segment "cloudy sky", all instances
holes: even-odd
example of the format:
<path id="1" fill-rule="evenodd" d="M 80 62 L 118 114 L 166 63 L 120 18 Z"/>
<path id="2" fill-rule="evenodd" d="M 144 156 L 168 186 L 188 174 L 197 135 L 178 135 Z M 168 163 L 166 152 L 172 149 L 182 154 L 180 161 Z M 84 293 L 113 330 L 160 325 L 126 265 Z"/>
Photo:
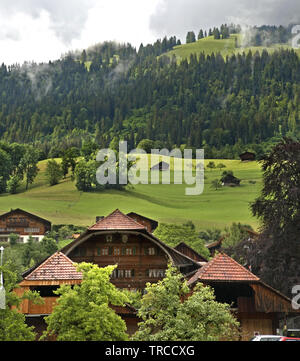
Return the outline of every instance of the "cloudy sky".
<path id="1" fill-rule="evenodd" d="M 174 35 L 184 41 L 187 31 L 193 30 L 197 32 L 200 28 L 206 29 L 227 22 L 256 25 L 267 24 L 286 25 L 290 23 L 300 23 L 300 0 L 159 0 L 13 0 L 0 0 L 0 63 L 12 64 L 18 62 L 30 61 L 43 62 L 56 59 L 69 50 L 83 49 L 106 40 L 115 40 L 121 42 L 128 42 L 137 47 L 143 42 L 145 44 L 153 42 L 158 38 Z"/>

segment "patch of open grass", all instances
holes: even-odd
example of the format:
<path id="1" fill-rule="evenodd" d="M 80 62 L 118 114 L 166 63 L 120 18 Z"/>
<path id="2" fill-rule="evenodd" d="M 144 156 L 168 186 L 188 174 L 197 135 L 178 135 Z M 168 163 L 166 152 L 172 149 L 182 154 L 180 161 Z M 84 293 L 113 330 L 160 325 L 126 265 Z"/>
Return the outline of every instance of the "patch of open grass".
<path id="1" fill-rule="evenodd" d="M 205 171 L 205 181 L 204 194 L 197 196 L 185 196 L 186 184 L 154 185 L 143 185 L 129 186 L 127 190 L 121 191 L 112 190 L 98 193 L 84 193 L 77 190 L 74 183 L 68 178 L 52 188 L 46 183 L 45 170 L 46 160 L 39 164 L 40 172 L 34 184 L 33 184 L 26 193 L 23 186 L 17 195 L 0 195 L 0 213 L 6 212 L 13 208 L 21 208 L 47 219 L 54 224 L 71 224 L 81 226 L 89 226 L 95 223 L 96 216 L 104 216 L 118 208 L 125 213 L 133 211 L 162 222 L 182 223 L 192 219 L 198 229 L 215 228 L 222 228 L 235 222 L 249 224 L 256 228 L 258 224 L 257 219 L 253 218 L 248 205 L 259 195 L 262 182 L 262 176 L 259 164 L 255 162 L 245 163 L 235 160 L 212 160 L 217 164 L 222 163 L 226 165 L 225 169 L 221 171 L 217 169 Z M 232 170 L 236 176 L 242 180 L 241 187 L 233 188 L 223 188 L 217 191 L 211 188 L 211 182 L 215 179 L 219 179 L 224 170 Z M 171 166 L 171 181 L 174 173 Z M 206 166 L 210 160 L 205 160 Z"/>

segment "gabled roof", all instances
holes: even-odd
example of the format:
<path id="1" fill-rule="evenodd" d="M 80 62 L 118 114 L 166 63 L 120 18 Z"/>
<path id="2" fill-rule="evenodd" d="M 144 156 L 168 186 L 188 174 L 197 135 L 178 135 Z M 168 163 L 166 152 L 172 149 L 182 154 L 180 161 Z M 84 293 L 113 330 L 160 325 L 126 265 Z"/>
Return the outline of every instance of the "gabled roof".
<path id="1" fill-rule="evenodd" d="M 203 262 L 207 262 L 207 259 L 206 259 L 191 247 L 184 242 L 182 242 L 176 246 L 175 249 L 178 251 L 186 255 L 184 252 L 182 252 L 182 248 L 184 249 L 185 247 L 188 251 L 189 249 L 199 260 L 199 261 Z"/>
<path id="2" fill-rule="evenodd" d="M 145 230 L 146 228 L 145 226 L 139 223 L 130 217 L 124 214 L 119 210 L 117 209 L 112 213 L 108 216 L 99 220 L 96 224 L 89 228 L 89 230 L 95 231 L 100 230 Z"/>
<path id="3" fill-rule="evenodd" d="M 14 214 L 15 213 L 22 213 L 27 216 L 35 219 L 45 224 L 46 224 L 51 227 L 51 222 L 47 220 L 33 214 L 18 208 L 19 209 L 10 209 L 12 210 L 4 214 L 0 215 L 0 219 L 5 218 L 10 215 Z"/>
<path id="4" fill-rule="evenodd" d="M 108 216 L 98 221 L 95 225 L 91 227 L 78 238 L 66 246 L 60 251 L 69 256 L 72 250 L 91 237 L 99 232 L 103 232 L 107 233 L 107 231 L 118 232 L 122 233 L 125 232 L 137 232 L 155 243 L 166 253 L 175 266 L 182 267 L 193 267 L 197 269 L 199 268 L 199 264 L 192 259 L 173 248 L 164 243 L 154 236 L 152 233 L 148 232 L 147 227 L 139 223 L 127 215 L 124 214 L 118 209 L 112 213 Z"/>
<path id="5" fill-rule="evenodd" d="M 77 272 L 76 268 L 74 264 L 67 256 L 60 252 L 57 252 L 48 258 L 30 273 L 23 279 L 30 281 L 37 281 L 48 280 L 46 281 L 55 280 L 82 280 L 82 273 Z"/>
<path id="6" fill-rule="evenodd" d="M 261 280 L 245 268 L 230 257 L 225 254 L 219 254 L 212 260 L 205 265 L 199 270 L 196 273 L 188 282 L 190 284 L 197 282 L 205 281 L 242 282 L 257 282 Z"/>
<path id="7" fill-rule="evenodd" d="M 129 215 L 129 217 L 134 219 L 135 216 L 139 217 L 146 220 L 150 222 L 152 226 L 152 230 L 154 231 L 158 226 L 158 222 L 154 220 L 139 214 L 134 212 L 131 212 L 127 214 L 128 217 Z"/>

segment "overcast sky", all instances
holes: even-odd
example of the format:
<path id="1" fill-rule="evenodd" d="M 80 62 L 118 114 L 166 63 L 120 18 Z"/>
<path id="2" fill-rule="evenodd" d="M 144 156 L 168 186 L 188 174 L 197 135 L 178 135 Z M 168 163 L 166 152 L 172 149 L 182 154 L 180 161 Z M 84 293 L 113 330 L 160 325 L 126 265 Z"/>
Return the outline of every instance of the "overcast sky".
<path id="1" fill-rule="evenodd" d="M 115 40 L 121 42 L 128 42 L 137 47 L 143 42 L 145 44 L 154 42 L 158 38 L 175 35 L 184 42 L 187 31 L 193 30 L 197 33 L 201 27 L 205 29 L 227 22 L 255 25 L 268 24 L 286 25 L 290 23 L 300 23 L 300 0 L 148 0 L 4 0 L 0 0 L 0 63 L 12 64 L 18 62 L 30 61 L 43 62 L 56 59 L 68 51 L 86 48 L 100 42 L 108 40 Z"/>

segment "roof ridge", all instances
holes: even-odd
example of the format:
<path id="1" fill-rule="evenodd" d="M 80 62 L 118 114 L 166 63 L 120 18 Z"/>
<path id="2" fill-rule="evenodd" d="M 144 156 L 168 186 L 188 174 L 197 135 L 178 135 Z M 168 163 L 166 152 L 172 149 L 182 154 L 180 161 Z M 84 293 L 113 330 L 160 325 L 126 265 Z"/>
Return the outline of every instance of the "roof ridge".
<path id="1" fill-rule="evenodd" d="M 234 259 L 226 254 L 225 253 L 221 253 L 219 254 L 223 255 L 232 261 L 238 266 L 244 270 L 245 271 L 252 276 L 253 276 L 258 280 L 260 280 L 260 278 L 255 275 L 249 270 L 239 263 Z"/>
<path id="2" fill-rule="evenodd" d="M 92 226 L 87 229 L 90 230 L 94 230 L 98 227 L 96 226 L 101 226 L 101 223 L 103 223 L 113 217 L 113 216 L 118 214 L 124 218 L 132 224 L 139 227 L 139 228 L 146 229 L 146 226 L 138 222 L 134 219 L 125 214 L 118 209 L 117 209 L 107 216 L 101 219 Z"/>
<path id="3" fill-rule="evenodd" d="M 260 278 L 259 278 L 236 261 L 225 253 L 220 253 L 206 264 L 199 269 L 193 277 L 189 280 L 189 284 L 193 283 L 199 279 L 201 282 L 201 279 L 232 281 L 243 281 L 243 277 L 245 281 L 260 281 Z M 227 276 L 225 272 L 222 268 L 216 270 L 213 277 L 214 266 L 219 264 L 217 263 L 223 260 L 222 259 L 230 263 L 240 270 L 244 275 L 240 275 L 238 276 L 234 274 L 234 272 L 230 275 L 229 271 Z M 213 274 L 208 274 L 211 272 Z M 207 276 L 207 278 L 204 277 Z"/>
<path id="4" fill-rule="evenodd" d="M 63 253 L 59 251 L 57 251 L 49 257 L 36 268 L 24 278 L 26 280 L 36 273 L 41 269 L 44 267 L 56 256 L 62 257 L 74 267 L 74 269 L 76 268 L 73 261 Z"/>

